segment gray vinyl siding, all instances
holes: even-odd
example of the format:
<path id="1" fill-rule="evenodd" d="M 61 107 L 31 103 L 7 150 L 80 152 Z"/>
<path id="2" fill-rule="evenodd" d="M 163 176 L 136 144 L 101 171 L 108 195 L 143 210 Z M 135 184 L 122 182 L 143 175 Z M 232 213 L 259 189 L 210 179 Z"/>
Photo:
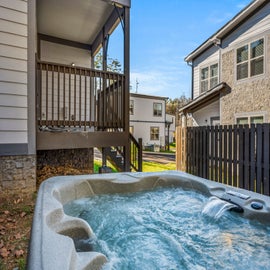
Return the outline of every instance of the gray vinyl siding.
<path id="1" fill-rule="evenodd" d="M 251 39 L 255 38 L 267 31 L 270 31 L 270 3 L 269 3 L 260 10 L 239 27 L 227 37 L 222 41 L 222 47 L 224 48 L 239 44 L 248 40 Z"/>
<path id="2" fill-rule="evenodd" d="M 215 46 L 210 47 L 205 53 L 196 58 L 193 63 L 194 67 L 193 84 L 193 94 L 194 98 L 198 97 L 201 94 L 200 89 L 200 72 L 201 68 L 206 67 L 212 64 L 220 62 L 219 61 L 219 47 Z"/>
<path id="3" fill-rule="evenodd" d="M 28 102 L 27 97 L 28 80 L 27 75 L 27 62 L 28 58 L 27 53 L 27 1 L 17 0 L 0 0 L 0 144 L 23 144 L 28 142 L 27 111 Z"/>

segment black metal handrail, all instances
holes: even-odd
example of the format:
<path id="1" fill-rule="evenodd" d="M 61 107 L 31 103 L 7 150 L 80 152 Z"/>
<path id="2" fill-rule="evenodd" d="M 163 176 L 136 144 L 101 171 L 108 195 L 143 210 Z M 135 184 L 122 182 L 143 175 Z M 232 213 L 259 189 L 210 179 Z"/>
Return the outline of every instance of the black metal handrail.
<path id="1" fill-rule="evenodd" d="M 129 137 L 130 142 L 131 156 L 130 161 L 131 169 L 141 172 L 142 170 L 142 139 L 140 138 L 139 137 L 138 142 L 130 132 Z"/>

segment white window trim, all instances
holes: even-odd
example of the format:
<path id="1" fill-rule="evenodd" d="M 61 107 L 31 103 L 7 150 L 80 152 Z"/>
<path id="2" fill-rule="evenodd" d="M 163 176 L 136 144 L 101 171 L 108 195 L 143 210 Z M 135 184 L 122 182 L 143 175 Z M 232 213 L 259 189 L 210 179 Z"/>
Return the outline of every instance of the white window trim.
<path id="1" fill-rule="evenodd" d="M 150 129 L 150 141 L 159 141 L 160 139 L 160 127 L 158 126 L 151 126 Z M 157 128 L 158 130 L 158 139 L 152 139 L 151 136 L 152 133 L 151 132 L 152 128 Z"/>
<path id="2" fill-rule="evenodd" d="M 199 69 L 199 93 L 202 94 L 211 89 L 210 86 L 210 78 L 211 80 L 210 73 L 210 67 L 216 64 L 217 64 L 218 71 L 217 76 L 217 84 L 219 84 L 220 76 L 219 71 L 220 67 L 219 66 L 219 62 L 217 61 L 210 63 L 206 65 L 201 66 Z M 209 71 L 209 75 L 207 81 L 208 79 L 208 88 L 207 90 L 202 92 L 201 83 L 202 79 L 201 81 L 201 75 L 202 69 L 207 68 L 208 66 Z"/>
<path id="3" fill-rule="evenodd" d="M 162 117 L 163 113 L 163 107 L 162 102 L 153 102 L 153 117 Z M 155 104 L 160 104 L 161 106 L 161 115 L 155 115 L 154 112 L 155 108 L 154 110 Z"/>
<path id="4" fill-rule="evenodd" d="M 267 39 L 264 34 L 264 36 L 258 36 L 255 38 L 250 39 L 245 41 L 246 42 L 241 42 L 241 44 L 238 44 L 234 51 L 234 62 L 235 80 L 238 83 L 249 81 L 265 76 L 266 72 L 266 67 L 267 67 L 266 63 L 267 57 L 267 50 L 266 52 L 267 46 Z M 262 39 L 264 40 L 264 53 L 263 55 L 264 59 L 263 68 L 264 72 L 261 74 L 250 76 L 250 67 L 251 63 L 250 54 L 250 44 L 254 42 L 259 40 Z M 248 77 L 241 79 L 237 79 L 237 65 L 238 67 L 237 58 L 237 50 L 246 45 L 248 45 Z"/>
<path id="5" fill-rule="evenodd" d="M 130 110 L 128 111 L 131 111 L 131 107 L 132 109 L 132 113 L 130 112 L 130 115 L 134 115 L 134 104 L 135 104 L 134 100 L 130 100 Z M 132 103 L 133 106 L 131 106 Z"/>
<path id="6" fill-rule="evenodd" d="M 235 119 L 235 124 L 237 124 L 237 119 L 242 118 L 248 118 L 248 123 L 250 126 L 250 119 L 253 117 L 263 117 L 263 121 L 264 123 L 268 122 L 268 116 L 267 118 L 268 113 L 265 111 L 260 111 L 256 112 L 249 112 L 237 113 L 234 115 Z"/>

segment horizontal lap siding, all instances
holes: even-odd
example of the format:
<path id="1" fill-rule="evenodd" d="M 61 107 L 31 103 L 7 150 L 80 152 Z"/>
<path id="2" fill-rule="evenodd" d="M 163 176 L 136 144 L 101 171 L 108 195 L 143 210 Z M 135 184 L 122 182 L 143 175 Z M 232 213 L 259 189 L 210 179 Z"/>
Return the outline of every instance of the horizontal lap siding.
<path id="1" fill-rule="evenodd" d="M 0 144 L 27 143 L 27 58 L 27 1 L 17 0 L 0 0 Z"/>
<path id="2" fill-rule="evenodd" d="M 269 3 L 248 20 L 227 37 L 223 40 L 223 48 L 226 48 L 228 46 L 232 46 L 236 45 L 237 46 L 243 42 L 247 42 L 248 40 L 252 40 L 260 37 L 257 35 L 259 35 L 269 31 L 270 17 L 270 3 Z"/>
<path id="3" fill-rule="evenodd" d="M 194 98 L 198 97 L 201 94 L 200 89 L 200 72 L 201 68 L 206 67 L 208 66 L 219 62 L 219 54 L 218 47 L 216 46 L 212 46 L 203 54 L 194 60 L 193 64 L 194 68 L 194 72 L 193 76 L 194 80 L 193 90 Z"/>

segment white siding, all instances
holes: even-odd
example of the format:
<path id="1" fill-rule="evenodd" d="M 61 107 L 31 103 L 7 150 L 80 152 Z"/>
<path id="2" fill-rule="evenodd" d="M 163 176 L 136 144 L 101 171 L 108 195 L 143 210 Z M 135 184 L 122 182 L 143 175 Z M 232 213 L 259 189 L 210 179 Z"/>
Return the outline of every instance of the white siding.
<path id="1" fill-rule="evenodd" d="M 49 42 L 45 41 L 41 41 L 41 61 L 45 61 L 70 65 L 73 63 L 77 66 L 88 68 L 92 67 L 91 66 L 91 60 L 90 51 L 63 45 Z"/>
<path id="2" fill-rule="evenodd" d="M 213 46 L 210 48 L 205 52 L 197 58 L 195 59 L 193 63 L 194 67 L 193 82 L 193 97 L 195 98 L 199 96 L 200 94 L 200 69 L 203 67 L 209 66 L 211 64 L 218 63 L 219 61 L 219 47 L 215 46 Z"/>
<path id="3" fill-rule="evenodd" d="M 219 101 L 216 101 L 205 107 L 193 113 L 193 122 L 195 126 L 202 126 L 211 125 L 211 118 L 214 117 L 220 117 L 220 105 Z"/>
<path id="4" fill-rule="evenodd" d="M 12 144 L 23 143 L 27 143 L 27 132 L 23 131 L 0 131 L 1 144 Z"/>
<path id="5" fill-rule="evenodd" d="M 27 143 L 27 58 L 27 1 L 17 0 L 0 0 L 0 144 Z"/>

